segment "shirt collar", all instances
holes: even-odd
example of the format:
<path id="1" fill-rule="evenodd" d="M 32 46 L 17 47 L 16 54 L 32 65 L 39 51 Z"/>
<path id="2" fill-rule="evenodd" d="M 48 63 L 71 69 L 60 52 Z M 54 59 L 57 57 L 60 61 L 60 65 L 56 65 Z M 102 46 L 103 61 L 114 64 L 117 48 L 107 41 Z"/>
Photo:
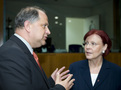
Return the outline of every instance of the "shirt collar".
<path id="1" fill-rule="evenodd" d="M 20 39 L 27 47 L 31 53 L 32 54 L 33 54 L 33 50 L 29 43 L 23 38 L 19 35 L 15 33 L 14 35 Z"/>

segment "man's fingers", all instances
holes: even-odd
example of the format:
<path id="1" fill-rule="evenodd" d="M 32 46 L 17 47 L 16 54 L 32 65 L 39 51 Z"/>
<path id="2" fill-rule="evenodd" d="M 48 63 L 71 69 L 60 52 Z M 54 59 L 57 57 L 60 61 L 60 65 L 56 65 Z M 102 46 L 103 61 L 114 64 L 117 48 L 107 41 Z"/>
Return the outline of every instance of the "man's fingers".
<path id="1" fill-rule="evenodd" d="M 62 77 L 68 77 L 64 80 L 61 80 L 61 74 L 57 72 L 56 77 L 56 84 L 60 84 L 61 85 L 64 87 L 65 87 L 66 90 L 70 90 L 70 88 L 74 85 L 73 81 L 74 83 L 75 79 L 71 79 L 73 75 L 71 74 L 69 74 Z"/>
<path id="2" fill-rule="evenodd" d="M 56 69 L 51 75 L 51 76 L 55 82 L 56 79 L 56 74 L 58 70 L 58 68 L 56 68 Z"/>
<path id="3" fill-rule="evenodd" d="M 66 80 L 68 83 L 71 79 L 73 75 L 71 74 L 70 73 L 66 79 Z"/>
<path id="4" fill-rule="evenodd" d="M 61 73 L 65 68 L 65 66 L 64 66 L 58 70 L 58 73 Z"/>
<path id="5" fill-rule="evenodd" d="M 57 67 L 56 70 L 52 73 L 57 73 L 58 69 Z"/>
<path id="6" fill-rule="evenodd" d="M 57 73 L 56 76 L 56 84 L 61 81 L 61 78 L 60 73 Z"/>
<path id="7" fill-rule="evenodd" d="M 62 75 L 61 80 L 65 79 L 70 75 L 68 74 L 63 76 Z"/>
<path id="8" fill-rule="evenodd" d="M 73 84 L 73 83 L 75 80 L 76 79 L 72 79 L 69 81 L 69 85 Z"/>
<path id="9" fill-rule="evenodd" d="M 65 80 L 68 84 L 68 90 L 75 84 L 73 83 L 75 80 L 76 79 L 71 79 L 73 75 L 71 74 L 69 74 L 67 78 Z"/>
<path id="10" fill-rule="evenodd" d="M 67 70 L 63 72 L 62 71 L 61 76 L 62 76 L 70 72 L 68 71 L 70 70 Z"/>
<path id="11" fill-rule="evenodd" d="M 70 90 L 74 84 L 73 82 L 69 87 Z"/>
<path id="12" fill-rule="evenodd" d="M 76 79 L 71 79 L 69 82 L 69 89 L 75 84 L 73 83 L 75 80 Z"/>

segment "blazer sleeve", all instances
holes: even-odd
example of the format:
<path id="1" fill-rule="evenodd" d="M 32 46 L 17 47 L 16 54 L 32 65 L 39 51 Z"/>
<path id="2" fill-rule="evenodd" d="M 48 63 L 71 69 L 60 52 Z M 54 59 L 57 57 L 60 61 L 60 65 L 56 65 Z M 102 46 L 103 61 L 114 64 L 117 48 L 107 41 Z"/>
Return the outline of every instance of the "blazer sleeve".
<path id="1" fill-rule="evenodd" d="M 52 78 L 51 76 L 50 78 L 48 78 L 49 83 L 51 88 L 50 90 L 65 90 L 65 89 L 62 85 L 56 84 L 55 86 L 55 82 Z"/>
<path id="2" fill-rule="evenodd" d="M 51 78 L 53 77 L 49 77 L 48 79 L 50 87 L 54 87 L 55 85 L 55 81 Z"/>

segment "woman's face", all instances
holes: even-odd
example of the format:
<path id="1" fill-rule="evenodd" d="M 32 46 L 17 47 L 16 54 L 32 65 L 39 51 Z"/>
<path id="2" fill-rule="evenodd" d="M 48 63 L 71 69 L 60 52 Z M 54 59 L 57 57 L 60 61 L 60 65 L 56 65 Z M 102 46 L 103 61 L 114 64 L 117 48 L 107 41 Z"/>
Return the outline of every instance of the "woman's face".
<path id="1" fill-rule="evenodd" d="M 107 47 L 107 44 L 104 45 L 100 36 L 96 34 L 94 34 L 89 36 L 88 36 L 85 41 L 85 46 L 84 46 L 86 58 L 89 60 L 97 59 L 102 58 L 102 51 L 104 50 L 105 51 Z"/>

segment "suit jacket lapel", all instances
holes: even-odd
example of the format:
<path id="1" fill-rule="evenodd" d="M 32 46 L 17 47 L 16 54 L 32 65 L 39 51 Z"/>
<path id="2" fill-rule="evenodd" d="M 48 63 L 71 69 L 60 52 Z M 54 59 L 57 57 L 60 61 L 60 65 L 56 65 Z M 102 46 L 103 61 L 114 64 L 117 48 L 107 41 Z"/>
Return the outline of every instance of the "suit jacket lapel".
<path id="1" fill-rule="evenodd" d="M 93 89 L 92 88 L 92 82 L 91 81 L 90 72 L 88 64 L 88 60 L 86 60 L 86 61 L 83 65 L 81 69 L 81 72 L 79 73 L 81 73 L 83 78 L 85 81 L 87 85 L 90 89 L 89 90 Z"/>
<path id="2" fill-rule="evenodd" d="M 31 56 L 30 54 L 29 58 L 38 70 L 41 74 L 41 75 L 45 81 L 48 87 L 50 87 L 46 76 L 42 68 L 42 72 L 41 70 L 37 63 L 36 62 L 32 54 Z"/>
<path id="3" fill-rule="evenodd" d="M 43 70 L 43 74 L 36 62 L 33 56 L 28 49 L 24 43 L 18 38 L 14 35 L 9 39 L 17 43 L 18 46 L 23 50 L 26 55 L 27 53 L 27 57 L 28 56 L 30 61 L 33 63 L 40 73 L 42 77 L 43 77 L 48 87 L 49 87 L 49 84 L 46 76 L 45 75 L 44 73 L 43 75 L 44 71 Z"/>
<path id="4" fill-rule="evenodd" d="M 103 64 L 100 71 L 94 86 L 94 88 L 98 87 L 108 76 L 110 71 L 110 69 L 107 61 L 104 59 L 103 62 Z"/>

